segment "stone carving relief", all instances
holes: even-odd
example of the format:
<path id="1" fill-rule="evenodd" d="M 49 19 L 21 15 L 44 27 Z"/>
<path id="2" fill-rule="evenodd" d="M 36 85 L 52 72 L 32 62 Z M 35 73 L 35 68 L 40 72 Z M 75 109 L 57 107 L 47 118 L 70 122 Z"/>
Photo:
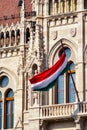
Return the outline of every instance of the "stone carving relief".
<path id="1" fill-rule="evenodd" d="M 51 37 L 54 41 L 55 39 L 56 41 L 57 37 L 58 32 L 56 31 L 52 31 L 51 33 Z"/>
<path id="2" fill-rule="evenodd" d="M 71 36 L 74 37 L 75 37 L 76 33 L 76 28 L 71 28 L 70 31 Z"/>

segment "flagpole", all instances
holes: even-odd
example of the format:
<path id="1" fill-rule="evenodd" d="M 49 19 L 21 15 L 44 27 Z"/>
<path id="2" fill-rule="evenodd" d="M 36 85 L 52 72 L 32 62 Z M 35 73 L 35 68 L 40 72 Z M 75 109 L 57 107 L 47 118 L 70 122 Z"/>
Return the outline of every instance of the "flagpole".
<path id="1" fill-rule="evenodd" d="M 76 88 L 75 82 L 71 72 L 70 67 L 69 70 L 70 74 L 74 87 L 77 97 L 79 103 L 80 101 L 77 89 Z M 62 41 L 61 42 L 62 48 L 64 53 L 65 53 L 65 49 L 64 49 Z M 68 65 L 69 67 L 69 62 Z"/>

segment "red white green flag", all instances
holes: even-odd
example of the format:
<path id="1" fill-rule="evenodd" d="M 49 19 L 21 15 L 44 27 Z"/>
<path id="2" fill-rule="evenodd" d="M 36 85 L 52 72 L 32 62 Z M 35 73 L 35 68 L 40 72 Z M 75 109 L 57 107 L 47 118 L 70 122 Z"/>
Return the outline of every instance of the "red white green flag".
<path id="1" fill-rule="evenodd" d="M 36 75 L 32 78 L 30 80 L 31 86 L 33 91 L 46 91 L 53 87 L 59 75 L 64 71 L 66 67 L 68 62 L 67 59 L 66 55 L 67 54 L 63 53 L 59 60 L 49 69 Z"/>

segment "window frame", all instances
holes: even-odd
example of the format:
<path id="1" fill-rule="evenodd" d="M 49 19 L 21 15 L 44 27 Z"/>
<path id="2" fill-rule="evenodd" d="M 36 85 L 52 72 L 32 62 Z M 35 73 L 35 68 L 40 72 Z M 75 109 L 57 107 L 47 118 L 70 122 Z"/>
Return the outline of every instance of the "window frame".
<path id="1" fill-rule="evenodd" d="M 13 115 L 11 115 L 15 112 L 12 113 L 12 107 L 15 107 L 14 106 L 14 104 L 12 104 L 12 101 L 14 101 L 14 97 L 13 96 L 11 97 L 5 97 L 4 111 L 4 128 L 7 129 L 8 129 L 13 128 L 12 123 L 14 119 L 13 120 Z M 9 107 L 10 111 L 10 115 L 9 113 L 10 117 L 10 121 L 9 119 L 10 123 L 10 127 L 8 128 L 7 127 L 7 102 L 10 102 L 10 109 Z M 11 91 L 8 91 L 5 96 L 10 92 Z M 12 106 L 12 105 L 13 105 L 13 106 Z"/>

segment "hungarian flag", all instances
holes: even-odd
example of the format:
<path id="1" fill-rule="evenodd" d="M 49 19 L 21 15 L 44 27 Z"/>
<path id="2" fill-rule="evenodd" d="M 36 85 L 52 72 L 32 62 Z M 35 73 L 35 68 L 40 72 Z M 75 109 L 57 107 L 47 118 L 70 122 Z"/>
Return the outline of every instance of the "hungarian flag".
<path id="1" fill-rule="evenodd" d="M 50 68 L 47 70 L 36 75 L 32 78 L 30 80 L 31 86 L 33 91 L 46 91 L 53 87 L 54 86 L 57 79 L 59 75 L 65 72 L 67 64 L 68 63 L 67 58 L 65 53 L 63 53 L 59 60 Z"/>

